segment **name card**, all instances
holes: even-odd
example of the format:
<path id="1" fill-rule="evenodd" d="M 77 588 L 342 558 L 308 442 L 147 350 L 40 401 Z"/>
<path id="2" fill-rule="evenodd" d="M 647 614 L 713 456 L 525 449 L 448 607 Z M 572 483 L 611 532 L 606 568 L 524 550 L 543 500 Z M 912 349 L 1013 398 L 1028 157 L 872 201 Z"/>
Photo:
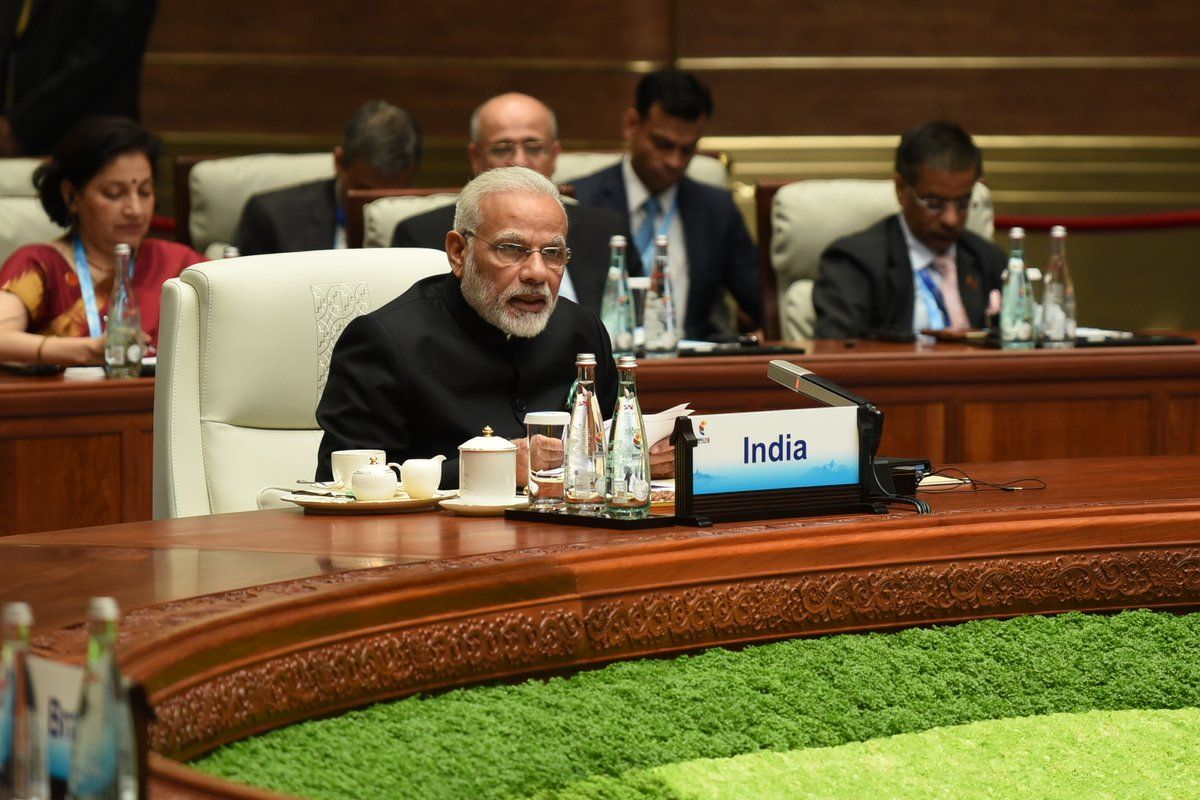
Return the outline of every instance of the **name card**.
<path id="1" fill-rule="evenodd" d="M 65 664 L 31 655 L 29 659 L 29 666 L 39 714 L 45 718 L 47 764 L 50 777 L 52 797 L 62 797 L 65 791 L 74 739 L 74 731 L 83 673 L 82 667 Z"/>
<path id="2" fill-rule="evenodd" d="M 859 483 L 860 450 L 856 407 L 830 407 L 697 416 L 692 416 L 697 442 L 692 454 L 693 494 L 698 495 L 782 489 L 820 487 Z"/>

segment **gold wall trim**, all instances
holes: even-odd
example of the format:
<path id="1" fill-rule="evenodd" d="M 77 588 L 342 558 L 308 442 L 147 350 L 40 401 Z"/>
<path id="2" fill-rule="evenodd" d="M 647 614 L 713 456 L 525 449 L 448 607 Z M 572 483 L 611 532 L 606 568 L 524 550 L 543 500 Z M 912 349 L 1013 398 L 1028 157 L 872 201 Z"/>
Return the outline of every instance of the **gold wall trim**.
<path id="1" fill-rule="evenodd" d="M 666 67 L 667 61 L 641 60 L 594 60 L 527 58 L 474 58 L 466 57 L 304 54 L 173 52 L 151 52 L 146 55 L 145 64 L 152 66 L 189 67 L 202 68 L 222 66 L 243 67 L 357 69 L 429 69 L 553 71 L 630 73 L 642 74 Z"/>
<path id="2" fill-rule="evenodd" d="M 807 70 L 872 70 L 1045 69 L 1200 69 L 1200 58 L 1177 56 L 1136 56 L 1132 57 L 1078 56 L 763 56 L 759 57 L 687 57 L 676 59 L 679 69 L 702 71 Z"/>
<path id="3" fill-rule="evenodd" d="M 993 135 L 978 135 L 973 138 L 982 149 L 1027 149 L 1036 148 L 1074 150 L 1085 149 L 1124 149 L 1139 150 L 1200 149 L 1200 137 L 1111 136 Z M 810 150 L 883 148 L 894 151 L 900 137 L 898 132 L 894 135 L 756 136 L 709 136 L 702 139 L 700 147 L 706 149 L 729 150 Z"/>

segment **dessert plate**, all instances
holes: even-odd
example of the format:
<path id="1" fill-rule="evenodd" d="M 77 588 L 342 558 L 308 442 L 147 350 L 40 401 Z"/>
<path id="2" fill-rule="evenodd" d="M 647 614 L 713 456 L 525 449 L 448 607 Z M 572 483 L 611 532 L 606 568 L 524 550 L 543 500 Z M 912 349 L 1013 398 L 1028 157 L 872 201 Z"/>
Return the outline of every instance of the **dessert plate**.
<path id="1" fill-rule="evenodd" d="M 330 496 L 299 494 L 284 494 L 281 499 L 301 506 L 307 513 L 326 514 L 369 514 L 415 512 L 434 508 L 438 501 L 451 497 L 454 493 L 444 492 L 429 498 L 411 498 L 404 494 L 399 494 L 389 500 L 368 501 L 342 496 Z"/>
<path id="2" fill-rule="evenodd" d="M 506 509 L 522 507 L 528 505 L 528 499 L 523 496 L 514 496 L 511 500 L 504 502 L 483 504 L 475 503 L 469 503 L 458 497 L 443 499 L 438 503 L 440 507 L 455 514 L 465 516 L 501 516 Z"/>

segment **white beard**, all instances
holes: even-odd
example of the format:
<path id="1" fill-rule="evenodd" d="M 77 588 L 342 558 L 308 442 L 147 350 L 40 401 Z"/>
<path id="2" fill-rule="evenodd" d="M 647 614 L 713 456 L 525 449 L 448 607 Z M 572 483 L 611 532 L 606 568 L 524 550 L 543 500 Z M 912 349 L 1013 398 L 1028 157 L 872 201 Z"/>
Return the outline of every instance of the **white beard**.
<path id="1" fill-rule="evenodd" d="M 481 274 L 474 262 L 473 252 L 468 251 L 461 281 L 461 287 L 464 298 L 480 317 L 508 335 L 523 338 L 533 338 L 544 330 L 556 306 L 556 299 L 546 283 L 535 285 L 524 284 L 511 287 L 497 297 L 493 283 Z M 518 311 L 508 304 L 508 300 L 517 295 L 536 295 L 546 297 L 546 306 L 539 312 L 534 313 Z"/>

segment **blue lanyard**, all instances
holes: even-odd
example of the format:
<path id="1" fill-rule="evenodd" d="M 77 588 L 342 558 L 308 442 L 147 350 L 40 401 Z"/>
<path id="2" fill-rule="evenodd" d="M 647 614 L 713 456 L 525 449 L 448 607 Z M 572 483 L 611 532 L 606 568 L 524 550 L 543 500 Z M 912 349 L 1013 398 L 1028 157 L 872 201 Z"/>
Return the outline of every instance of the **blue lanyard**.
<path id="1" fill-rule="evenodd" d="M 96 299 L 93 281 L 90 272 L 90 265 L 81 238 L 77 236 L 74 239 L 74 253 L 75 267 L 85 308 L 89 331 L 89 335 L 93 337 L 100 336 L 103 332 Z M 131 257 L 128 279 L 132 282 L 134 271 L 134 263 Z"/>
<path id="2" fill-rule="evenodd" d="M 640 255 L 641 255 L 643 274 L 650 275 L 653 271 L 654 240 L 660 235 L 667 235 L 671 224 L 678 208 L 678 192 L 676 192 L 672 205 L 664 216 L 661 224 L 658 228 L 655 235 L 651 237 L 650 241 Z"/>
<path id="3" fill-rule="evenodd" d="M 929 328 L 939 330 L 948 327 L 949 316 L 946 310 L 942 293 L 930 275 L 928 266 L 917 272 L 918 277 L 925 290 L 924 295 L 926 308 L 929 315 Z"/>

